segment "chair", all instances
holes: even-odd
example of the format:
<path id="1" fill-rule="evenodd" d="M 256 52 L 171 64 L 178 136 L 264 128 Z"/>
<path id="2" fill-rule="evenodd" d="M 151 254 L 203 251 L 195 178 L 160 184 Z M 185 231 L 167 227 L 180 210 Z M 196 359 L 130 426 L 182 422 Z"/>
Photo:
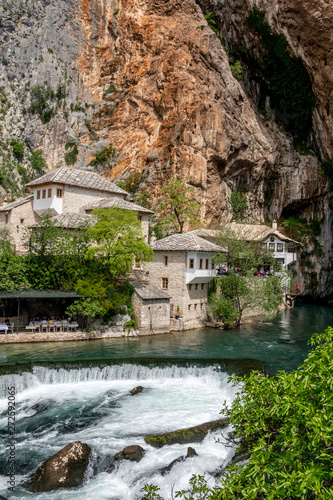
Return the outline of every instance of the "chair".
<path id="1" fill-rule="evenodd" d="M 41 330 L 41 323 L 39 322 L 35 322 L 34 324 L 36 333 L 37 331 L 40 332 Z"/>
<path id="2" fill-rule="evenodd" d="M 62 322 L 60 321 L 55 321 L 55 332 L 61 332 L 62 330 Z"/>
<path id="3" fill-rule="evenodd" d="M 48 325 L 48 331 L 51 332 L 55 332 L 56 328 L 56 326 L 54 322 L 49 322 Z"/>
<path id="4" fill-rule="evenodd" d="M 68 333 L 68 322 L 69 321 L 66 320 L 62 321 L 62 330 L 64 333 L 65 329 Z"/>
<path id="5" fill-rule="evenodd" d="M 47 333 L 48 331 L 48 323 L 43 323 L 42 321 L 41 326 L 41 332 L 44 333 L 44 332 Z"/>

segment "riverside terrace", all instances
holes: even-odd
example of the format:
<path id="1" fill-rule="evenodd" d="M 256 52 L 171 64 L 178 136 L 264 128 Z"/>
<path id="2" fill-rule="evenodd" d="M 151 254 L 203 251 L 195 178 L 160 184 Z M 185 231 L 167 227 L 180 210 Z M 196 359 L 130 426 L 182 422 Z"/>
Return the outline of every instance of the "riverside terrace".
<path id="1" fill-rule="evenodd" d="M 80 295 L 75 292 L 32 290 L 25 290 L 14 292 L 0 292 L 0 310 L 4 319 L 0 321 L 0 334 L 29 333 L 52 333 L 70 331 L 75 331 L 80 327 L 76 318 L 68 321 L 65 311 L 70 304 L 76 299 L 80 298 Z M 49 318 L 58 318 L 56 321 Z M 32 321 L 34 317 L 36 320 Z"/>

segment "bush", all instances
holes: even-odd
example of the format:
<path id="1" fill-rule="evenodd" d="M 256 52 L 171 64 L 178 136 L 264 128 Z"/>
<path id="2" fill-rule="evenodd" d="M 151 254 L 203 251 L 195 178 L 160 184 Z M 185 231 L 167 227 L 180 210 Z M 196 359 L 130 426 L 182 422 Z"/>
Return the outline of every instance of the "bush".
<path id="1" fill-rule="evenodd" d="M 243 68 L 241 63 L 238 59 L 233 66 L 232 64 L 230 67 L 232 74 L 236 80 L 241 81 L 242 81 L 243 72 Z"/>
<path id="2" fill-rule="evenodd" d="M 233 217 L 237 220 L 241 218 L 244 214 L 247 209 L 247 198 L 246 193 L 236 191 L 232 193 L 231 194 L 229 199 L 228 197 L 228 201 L 231 206 L 233 213 Z"/>
<path id="3" fill-rule="evenodd" d="M 67 144 L 66 142 L 65 149 L 67 150 L 71 147 L 73 147 L 72 151 L 69 152 L 65 154 L 65 161 L 67 165 L 73 165 L 76 163 L 78 154 L 78 150 L 77 143 L 73 142 L 68 142 Z"/>
<path id="4" fill-rule="evenodd" d="M 43 171 L 47 169 L 47 164 L 42 155 L 43 154 L 41 150 L 36 150 L 32 152 L 31 157 L 31 166 L 38 174 L 42 174 L 45 172 Z"/>
<path id="5" fill-rule="evenodd" d="M 24 148 L 23 144 L 13 139 L 11 142 L 11 144 L 14 157 L 20 161 L 23 159 L 24 155 Z"/>
<path id="6" fill-rule="evenodd" d="M 106 164 L 110 158 L 114 157 L 116 151 L 114 147 L 111 145 L 108 147 L 103 147 L 101 151 L 95 154 L 95 159 L 91 161 L 89 165 L 94 166 L 101 164 Z"/>

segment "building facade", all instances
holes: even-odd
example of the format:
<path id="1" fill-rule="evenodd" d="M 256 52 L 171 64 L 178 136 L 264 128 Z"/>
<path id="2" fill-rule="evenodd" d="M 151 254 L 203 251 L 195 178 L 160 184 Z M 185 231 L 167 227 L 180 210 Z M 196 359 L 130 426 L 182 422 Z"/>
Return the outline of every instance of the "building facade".
<path id="1" fill-rule="evenodd" d="M 156 242 L 152 240 L 151 245 L 154 251 L 154 260 L 144 265 L 149 283 L 170 295 L 170 317 L 179 322 L 177 329 L 184 330 L 204 326 L 207 316 L 208 293 L 209 283 L 216 277 L 215 265 L 213 260 L 216 253 L 221 250 L 218 246 L 190 233 L 176 234 L 162 239 Z M 174 320 L 173 324 L 178 325 Z"/>
<path id="2" fill-rule="evenodd" d="M 55 218 L 55 222 L 63 228 L 74 229 L 79 225 L 80 220 L 85 221 L 92 216 L 92 209 L 97 208 L 104 208 L 115 207 L 136 212 L 141 223 L 143 235 L 148 243 L 149 215 L 154 212 L 126 200 L 128 193 L 113 183 L 93 172 L 63 167 L 52 171 L 27 184 L 28 188 L 32 190 L 32 195 L 0 207 L 0 228 L 7 228 L 10 233 L 12 242 L 18 252 L 23 254 L 26 250 L 24 243 L 26 229 L 35 226 L 40 221 L 43 214 L 48 213 Z"/>

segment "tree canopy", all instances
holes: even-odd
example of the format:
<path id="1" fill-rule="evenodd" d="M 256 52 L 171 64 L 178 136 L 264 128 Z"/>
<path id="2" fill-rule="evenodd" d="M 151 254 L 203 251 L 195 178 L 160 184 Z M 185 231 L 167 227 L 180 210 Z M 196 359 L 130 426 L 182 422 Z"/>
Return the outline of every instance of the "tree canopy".
<path id="1" fill-rule="evenodd" d="M 267 265 L 276 263 L 271 254 L 263 250 L 260 243 L 248 241 L 228 228 L 223 228 L 217 240 L 218 244 L 225 250 L 216 256 L 215 261 L 220 264 L 226 262 L 230 271 L 225 275 L 215 279 L 215 295 L 211 294 L 211 311 L 222 320 L 227 328 L 240 325 L 244 311 L 260 306 L 268 313 L 276 312 L 277 308 L 283 301 L 281 285 L 279 276 L 272 276 L 266 280 L 262 280 L 252 275 L 259 265 Z"/>
<path id="2" fill-rule="evenodd" d="M 201 203 L 196 199 L 194 189 L 192 186 L 188 185 L 186 179 L 171 178 L 160 192 L 161 197 L 160 202 L 156 210 L 162 226 L 167 232 L 177 232 L 181 233 L 184 231 L 184 227 L 187 226 L 192 229 L 201 225 L 200 213 Z"/>

